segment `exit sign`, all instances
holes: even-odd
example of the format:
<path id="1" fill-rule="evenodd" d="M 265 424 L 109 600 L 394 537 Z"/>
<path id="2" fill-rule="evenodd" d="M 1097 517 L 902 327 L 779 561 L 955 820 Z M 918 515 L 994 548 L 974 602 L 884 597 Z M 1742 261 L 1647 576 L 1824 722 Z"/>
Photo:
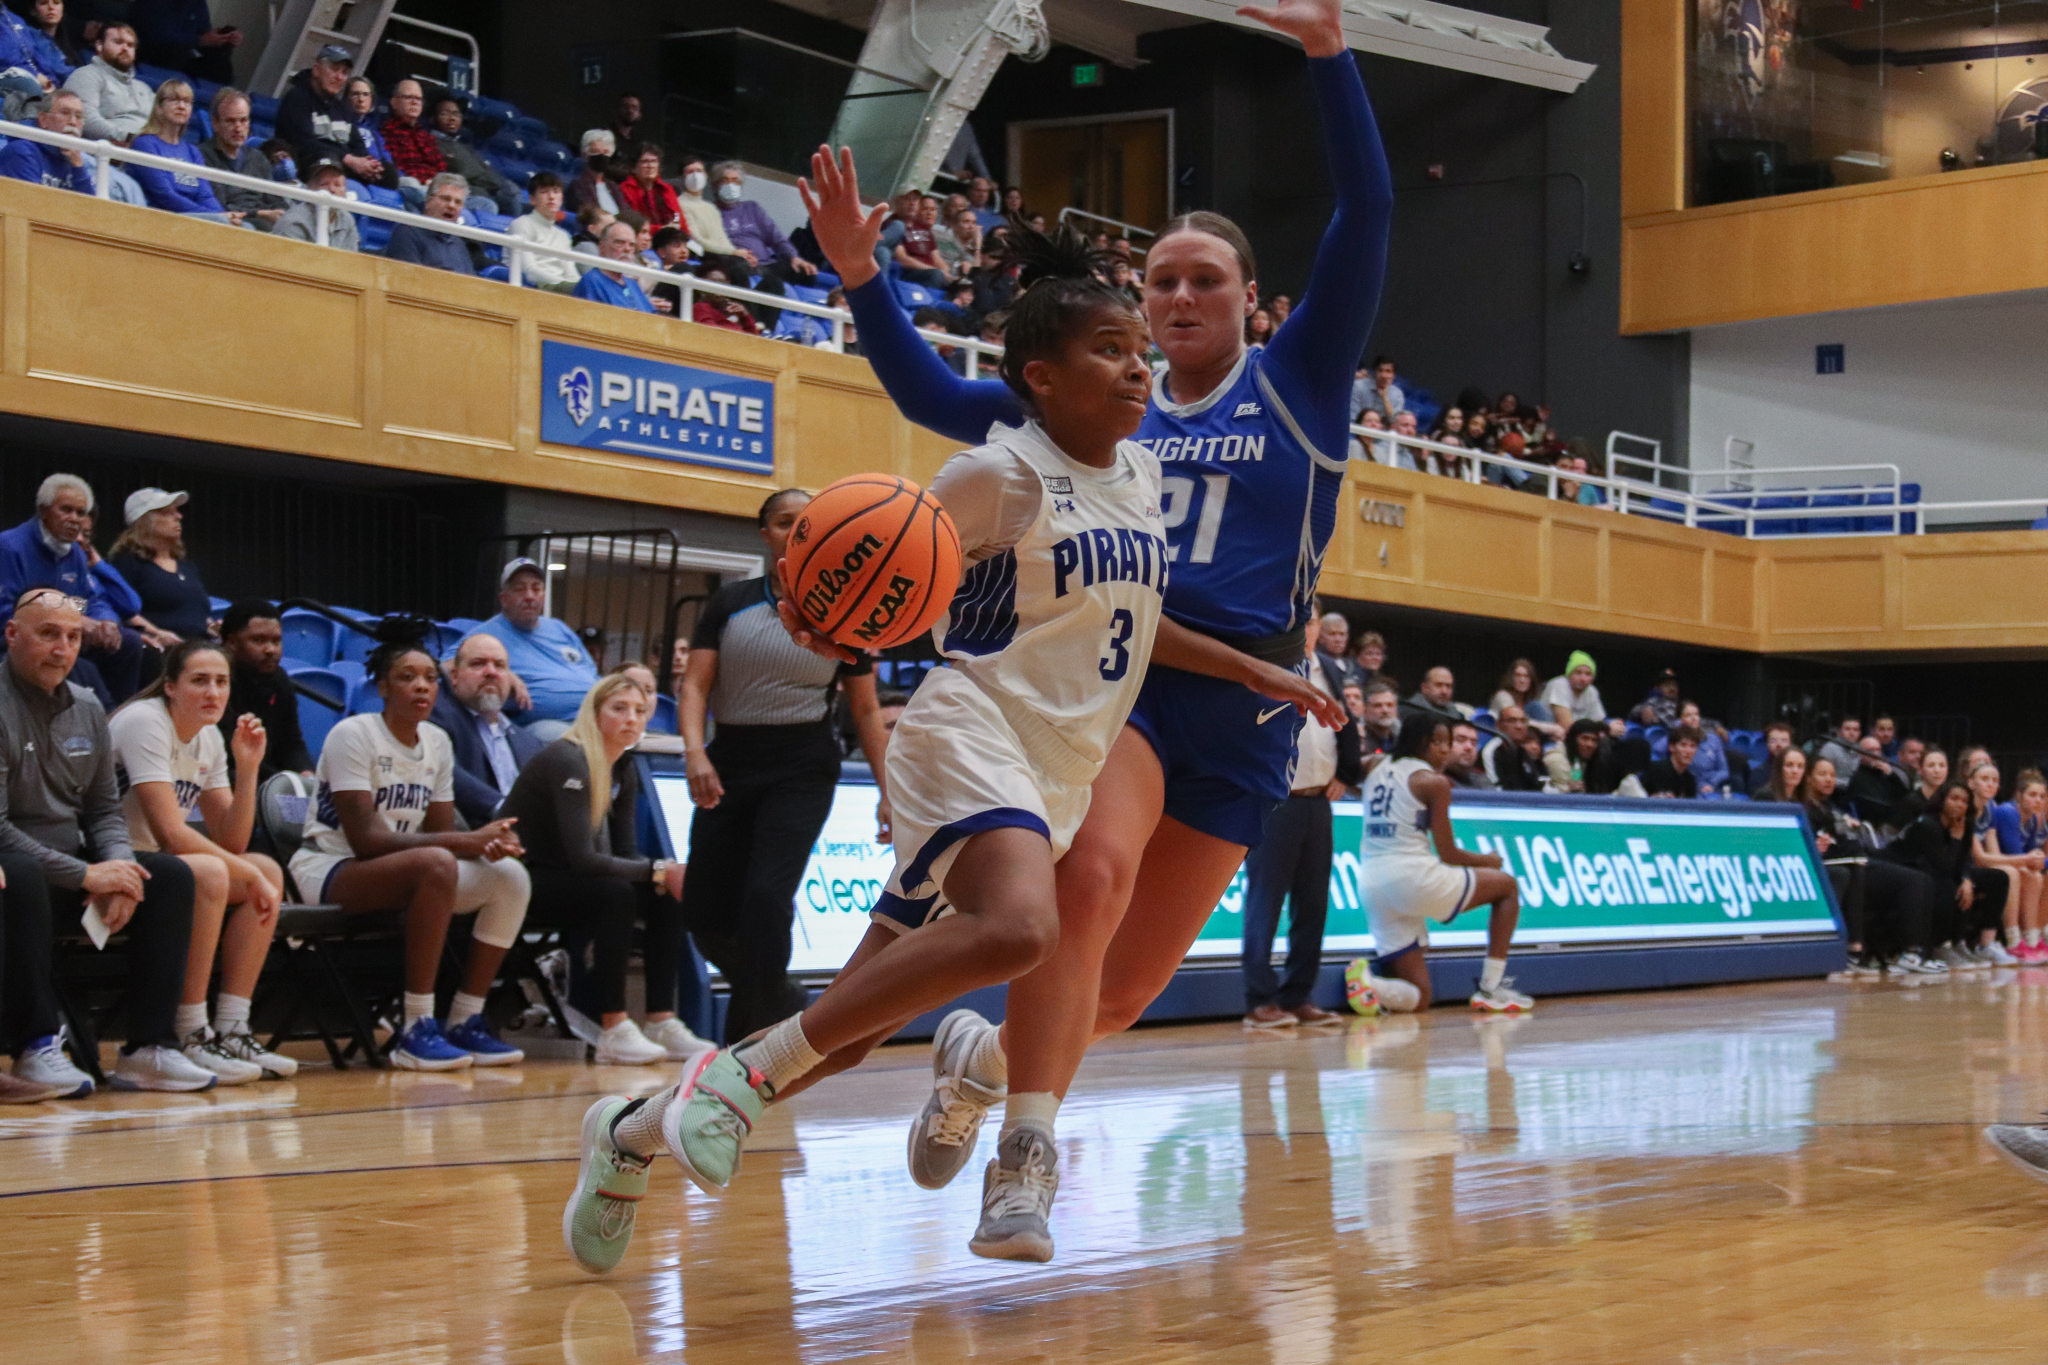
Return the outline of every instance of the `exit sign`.
<path id="1" fill-rule="evenodd" d="M 1105 69 L 1101 63 L 1077 64 L 1071 67 L 1071 85 L 1076 88 L 1085 87 L 1099 87 L 1105 83 Z"/>

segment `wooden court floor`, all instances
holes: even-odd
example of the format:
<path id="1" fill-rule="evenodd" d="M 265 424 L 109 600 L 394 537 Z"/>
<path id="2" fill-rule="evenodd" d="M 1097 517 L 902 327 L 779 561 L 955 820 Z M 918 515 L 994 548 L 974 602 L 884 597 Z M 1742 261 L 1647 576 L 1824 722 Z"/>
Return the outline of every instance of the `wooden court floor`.
<path id="1" fill-rule="evenodd" d="M 1979 1146 L 1977 1126 L 2048 1110 L 2048 971 L 2020 971 L 1994 983 L 1907 989 L 1803 982 L 1542 1003 L 1533 1018 L 1478 1020 L 1452 1010 L 1302 1037 L 1245 1036 L 1236 1023 L 1138 1031 L 1095 1055 L 1064 1112 L 1058 1260 L 1042 1268 L 980 1262 L 964 1249 L 978 1206 L 978 1166 L 943 1193 L 918 1191 L 903 1172 L 904 1129 L 929 1079 L 924 1049 L 902 1047 L 770 1114 L 731 1193 L 705 1198 L 660 1162 L 633 1251 L 614 1276 L 593 1281 L 565 1259 L 558 1230 L 580 1113 L 594 1094 L 660 1085 L 657 1073 L 555 1062 L 456 1079 L 358 1070 L 193 1097 L 131 1097 L 0 1112 L 0 1361 L 14 1362 L 699 1362 L 1178 1362 L 1681 1362 L 1685 1363 L 2048 1362 L 2048 1189 L 2016 1176 Z"/>

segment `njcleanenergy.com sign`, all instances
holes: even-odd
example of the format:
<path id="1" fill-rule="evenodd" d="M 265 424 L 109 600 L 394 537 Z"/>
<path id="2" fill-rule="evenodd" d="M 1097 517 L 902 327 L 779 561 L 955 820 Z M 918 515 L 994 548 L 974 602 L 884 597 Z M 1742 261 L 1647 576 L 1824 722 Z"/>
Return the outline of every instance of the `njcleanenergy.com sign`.
<path id="1" fill-rule="evenodd" d="M 1788 807 L 1738 803 L 1459 794 L 1453 801 L 1452 823 L 1461 848 L 1498 854 L 1522 892 L 1518 943 L 1596 944 L 1651 940 L 1741 938 L 1837 932 L 1830 893 L 1799 814 Z M 1362 813 L 1357 803 L 1338 803 L 1333 810 L 1335 850 L 1325 945 L 1334 950 L 1367 949 L 1371 940 L 1359 879 Z M 1242 872 L 1206 927 L 1195 953 L 1201 957 L 1236 953 L 1246 885 Z M 1475 911 L 1430 936 L 1445 947 L 1484 943 L 1486 916 Z"/>

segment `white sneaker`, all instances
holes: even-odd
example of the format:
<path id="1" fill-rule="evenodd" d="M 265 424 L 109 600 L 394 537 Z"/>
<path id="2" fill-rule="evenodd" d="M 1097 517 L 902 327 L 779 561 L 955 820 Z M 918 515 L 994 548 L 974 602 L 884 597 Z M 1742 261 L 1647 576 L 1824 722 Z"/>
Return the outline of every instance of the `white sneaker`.
<path id="1" fill-rule="evenodd" d="M 259 1066 L 265 1079 L 285 1079 L 294 1076 L 299 1065 L 295 1059 L 263 1048 L 246 1025 L 241 1025 L 224 1034 L 215 1033 L 216 1043 L 233 1058 Z"/>
<path id="2" fill-rule="evenodd" d="M 120 1056 L 108 1084 L 118 1090 L 168 1092 L 188 1092 L 212 1089 L 220 1079 L 215 1072 L 196 1064 L 177 1048 L 161 1045 L 150 1045 Z"/>
<path id="3" fill-rule="evenodd" d="M 644 1037 L 663 1048 L 666 1059 L 673 1061 L 687 1061 L 703 1052 L 715 1050 L 716 1044 L 697 1036 L 679 1018 L 672 1016 L 661 1021 L 649 1024 L 642 1030 Z"/>
<path id="4" fill-rule="evenodd" d="M 1028 1126 L 1015 1129 L 998 1143 L 998 1155 L 989 1162 L 985 1172 L 983 1210 L 979 1226 L 969 1245 L 970 1251 L 984 1258 L 1041 1262 L 1052 1260 L 1055 1245 L 1049 1230 L 1049 1210 L 1058 1189 L 1057 1154 L 1045 1135 Z"/>
<path id="5" fill-rule="evenodd" d="M 1886 968 L 1887 974 L 1903 976 L 1921 976 L 1945 978 L 1950 974 L 1950 969 L 1946 963 L 1937 959 L 1927 958 L 1912 950 L 1903 953 Z"/>
<path id="6" fill-rule="evenodd" d="M 632 1019 L 628 1018 L 602 1032 L 596 1045 L 595 1060 L 597 1065 L 653 1065 L 666 1059 L 668 1054 L 664 1046 L 646 1037 Z"/>
<path id="7" fill-rule="evenodd" d="M 216 1039 L 209 1028 L 201 1027 L 182 1039 L 181 1050 L 185 1058 L 196 1066 L 215 1075 L 223 1086 L 235 1086 L 262 1079 L 263 1069 L 257 1064 L 238 1059 Z"/>
<path id="8" fill-rule="evenodd" d="M 64 1034 L 60 1032 L 17 1055 L 12 1074 L 18 1079 L 50 1086 L 59 1091 L 59 1098 L 85 1098 L 94 1092 L 95 1084 L 91 1076 L 73 1064 L 63 1047 Z"/>
<path id="9" fill-rule="evenodd" d="M 2013 955 L 2001 944 L 1994 942 L 1979 946 L 1976 954 L 1989 965 L 2001 967 L 2021 965 L 2021 960 Z"/>
<path id="10" fill-rule="evenodd" d="M 908 1165 L 915 1184 L 932 1191 L 946 1186 L 971 1159 L 981 1127 L 993 1103 L 1006 1097 L 1006 1088 L 984 1086 L 968 1077 L 967 1067 L 985 1031 L 996 1028 L 969 1008 L 949 1013 L 936 1031 L 933 1042 L 933 1089 L 909 1130 Z"/>
<path id="11" fill-rule="evenodd" d="M 1946 944 L 1939 949 L 1937 954 L 1940 960 L 1949 967 L 1952 972 L 1981 970 L 1986 964 L 1981 962 L 1972 954 L 1954 944 Z"/>
<path id="12" fill-rule="evenodd" d="M 1512 989 L 1512 978 L 1505 978 L 1490 991 L 1482 987 L 1469 998 L 1472 1009 L 1496 1012 L 1518 1012 L 1532 1009 L 1535 1003 L 1532 997 Z"/>

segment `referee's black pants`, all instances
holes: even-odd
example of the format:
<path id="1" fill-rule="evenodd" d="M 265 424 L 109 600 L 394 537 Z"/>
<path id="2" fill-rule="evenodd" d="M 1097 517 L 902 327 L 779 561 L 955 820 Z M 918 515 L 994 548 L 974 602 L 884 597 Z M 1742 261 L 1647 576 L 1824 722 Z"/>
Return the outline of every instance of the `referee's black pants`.
<path id="1" fill-rule="evenodd" d="M 1317 793 L 1291 795 L 1271 812 L 1265 822 L 1262 841 L 1247 857 L 1242 960 L 1247 1012 L 1267 1003 L 1289 1011 L 1308 1003 L 1320 972 L 1333 855 L 1332 808 L 1327 796 Z M 1290 902 L 1289 944 L 1284 976 L 1276 976 L 1270 959 L 1283 901 Z"/>
<path id="2" fill-rule="evenodd" d="M 724 977 L 730 992 L 723 1038 L 730 1044 L 800 1011 L 808 1001 L 803 989 L 789 978 L 795 897 L 811 852 L 831 808 L 840 769 L 839 747 L 829 722 L 786 726 L 721 726 L 706 751 L 725 789 L 718 806 L 695 812 L 682 906 L 683 920 L 700 953 Z"/>

